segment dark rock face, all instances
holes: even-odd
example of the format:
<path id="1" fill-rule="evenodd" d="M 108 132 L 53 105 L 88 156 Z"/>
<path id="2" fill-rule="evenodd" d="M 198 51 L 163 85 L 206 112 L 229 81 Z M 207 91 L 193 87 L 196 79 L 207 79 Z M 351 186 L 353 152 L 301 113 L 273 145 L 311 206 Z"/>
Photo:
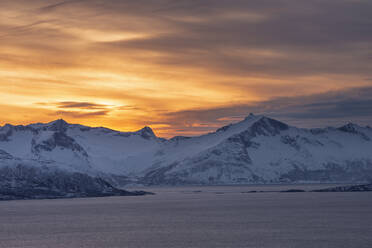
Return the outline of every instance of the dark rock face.
<path id="1" fill-rule="evenodd" d="M 358 132 L 354 124 L 350 123 L 349 123 L 337 129 L 341 130 L 340 131 L 352 133 L 358 133 Z"/>
<path id="2" fill-rule="evenodd" d="M 264 117 L 262 117 L 259 121 L 255 122 L 251 127 L 251 133 L 256 136 L 262 135 L 263 136 L 269 136 L 269 135 L 273 136 L 278 134 L 282 131 L 288 130 L 288 125 L 279 121 L 270 118 Z"/>
<path id="3" fill-rule="evenodd" d="M 96 178 L 85 174 L 67 172 L 55 169 L 32 167 L 23 165 L 19 165 L 15 167 L 6 167 L 0 168 L 0 200 L 31 199 L 41 199 L 85 197 L 119 196 L 131 196 L 148 194 L 145 192 L 131 192 L 115 188 L 106 181 L 100 178 Z"/>
<path id="4" fill-rule="evenodd" d="M 81 153 L 85 156 L 87 157 L 88 156 L 85 150 L 72 138 L 68 136 L 63 132 L 55 132 L 51 138 L 42 142 L 41 144 L 36 144 L 36 142 L 33 142 L 33 148 L 34 152 L 39 153 L 43 150 L 47 151 L 51 151 L 57 147 L 59 147 L 72 150 L 73 151 L 77 151 Z"/>
<path id="5" fill-rule="evenodd" d="M 223 132 L 228 130 L 232 125 L 233 124 L 228 124 L 230 125 L 224 126 L 216 130 L 216 132 Z"/>
<path id="6" fill-rule="evenodd" d="M 137 133 L 143 138 L 148 140 L 149 139 L 156 138 L 156 137 L 152 129 L 151 128 L 146 126 L 147 127 L 145 127 L 139 131 Z"/>
<path id="7" fill-rule="evenodd" d="M 357 134 L 363 138 L 364 140 L 369 141 L 370 141 L 370 139 L 367 135 L 362 132 L 358 131 L 358 126 L 352 123 L 349 123 L 337 129 L 343 132 L 345 132 L 353 134 Z"/>
<path id="8" fill-rule="evenodd" d="M 0 149 L 0 160 L 8 160 L 13 159 L 13 156 L 6 152 Z"/>
<path id="9" fill-rule="evenodd" d="M 345 186 L 329 188 L 325 189 L 314 190 L 311 192 L 367 192 L 372 191 L 372 184 L 365 184 L 363 185 Z"/>
<path id="10" fill-rule="evenodd" d="M 69 125 L 67 122 L 62 119 L 61 119 L 54 121 L 49 128 L 49 130 L 57 132 L 66 132 L 67 129 Z"/>
<path id="11" fill-rule="evenodd" d="M 286 136 L 282 136 L 281 139 L 282 143 L 290 146 L 297 150 L 300 150 L 300 146 L 297 141 L 297 139 L 289 136 L 290 135 L 284 135 Z"/>

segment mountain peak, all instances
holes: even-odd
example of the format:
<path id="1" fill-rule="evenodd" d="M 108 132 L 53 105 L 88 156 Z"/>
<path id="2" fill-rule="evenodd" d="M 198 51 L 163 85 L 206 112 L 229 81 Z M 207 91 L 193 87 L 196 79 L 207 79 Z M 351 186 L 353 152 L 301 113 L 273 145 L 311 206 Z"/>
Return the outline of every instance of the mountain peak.
<path id="1" fill-rule="evenodd" d="M 155 138 L 156 136 L 152 129 L 148 126 L 145 126 L 145 127 L 138 131 L 136 133 L 140 134 L 142 137 L 146 139 Z"/>
<path id="2" fill-rule="evenodd" d="M 245 120 L 250 120 L 257 117 L 255 114 L 251 113 L 249 113 L 249 115 L 245 117 L 244 121 Z"/>
<path id="3" fill-rule="evenodd" d="M 344 132 L 353 133 L 363 133 L 363 130 L 368 129 L 368 126 L 364 127 L 361 126 L 355 123 L 350 122 L 346 124 L 345 125 L 338 128 L 337 129 Z"/>
<path id="4" fill-rule="evenodd" d="M 242 121 L 235 123 L 231 123 L 216 130 L 216 132 L 224 132 L 228 130 L 239 130 L 241 129 L 243 131 L 250 127 L 251 127 L 252 124 L 260 120 L 263 116 L 257 115 L 252 114 L 254 113 L 250 113 L 249 115 L 245 117 Z"/>
<path id="5" fill-rule="evenodd" d="M 347 125 L 342 126 L 339 128 L 338 129 L 345 132 L 356 132 L 359 126 L 359 125 L 349 122 L 350 123 L 345 124 Z"/>
<path id="6" fill-rule="evenodd" d="M 289 127 L 288 125 L 284 123 L 274 119 L 266 117 L 267 116 L 259 116 L 259 118 L 252 124 L 251 129 L 255 134 L 266 135 L 268 134 L 273 135 L 279 134 L 282 131 L 286 131 Z"/>
<path id="7" fill-rule="evenodd" d="M 69 123 L 64 120 L 64 119 L 60 118 L 62 119 L 58 119 L 51 122 L 48 124 L 53 124 L 58 123 L 67 124 Z"/>
<path id="8" fill-rule="evenodd" d="M 48 122 L 48 126 L 52 129 L 51 130 L 55 131 L 59 131 L 62 132 L 66 130 L 69 125 L 70 124 L 66 122 L 66 121 L 62 119 L 58 119 L 58 120 L 53 121 L 49 123 Z"/>

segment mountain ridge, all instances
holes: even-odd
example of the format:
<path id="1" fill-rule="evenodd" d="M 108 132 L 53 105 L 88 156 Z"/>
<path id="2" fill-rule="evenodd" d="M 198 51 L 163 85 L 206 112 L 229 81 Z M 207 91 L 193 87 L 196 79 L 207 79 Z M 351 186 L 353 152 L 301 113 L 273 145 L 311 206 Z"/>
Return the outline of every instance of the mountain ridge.
<path id="1" fill-rule="evenodd" d="M 14 125 L 10 123 L 5 123 L 2 127 L 0 124 L 0 130 L 3 128 L 14 128 L 19 129 L 32 128 L 36 129 L 45 128 L 53 128 L 57 130 L 69 126 L 77 126 L 83 129 L 101 129 L 103 130 L 126 134 L 139 134 L 144 132 L 161 139 L 170 140 L 180 139 L 185 139 L 202 136 L 219 132 L 224 131 L 232 126 L 248 120 L 253 117 L 258 118 L 266 118 L 274 120 L 282 123 L 284 122 L 279 121 L 263 115 L 256 115 L 251 113 L 241 121 L 233 123 L 228 124 L 219 128 L 214 131 L 195 136 L 178 136 L 178 135 L 168 138 L 160 137 L 156 135 L 153 129 L 149 126 L 145 126 L 142 128 L 135 131 L 127 131 L 117 130 L 110 128 L 102 126 L 95 126 L 93 127 L 85 125 L 74 123 L 70 123 L 61 118 L 45 123 L 37 122 L 39 123 L 32 123 L 24 125 L 22 124 L 18 125 Z M 371 129 L 369 125 L 363 126 L 353 122 L 348 122 L 343 125 L 338 127 L 329 127 L 305 128 L 299 128 L 306 130 L 314 130 L 331 128 L 335 128 L 346 131 L 350 130 L 351 131 L 357 128 L 364 128 Z"/>
<path id="2" fill-rule="evenodd" d="M 135 132 L 122 132 L 102 127 L 91 127 L 78 124 L 70 124 L 61 119 L 52 122 L 13 126 L 8 124 L 0 128 L 0 167 L 20 164 L 37 167 L 45 166 L 53 167 L 70 172 L 82 173 L 95 177 L 100 176 L 118 186 L 130 184 L 158 185 L 163 184 L 217 184 L 306 182 L 367 181 L 372 178 L 372 129 L 349 123 L 339 127 L 318 128 L 314 129 L 298 128 L 265 116 L 250 114 L 242 121 L 222 127 L 213 132 L 198 136 L 188 137 L 178 136 L 168 139 L 157 137 L 151 128 L 147 126 Z"/>

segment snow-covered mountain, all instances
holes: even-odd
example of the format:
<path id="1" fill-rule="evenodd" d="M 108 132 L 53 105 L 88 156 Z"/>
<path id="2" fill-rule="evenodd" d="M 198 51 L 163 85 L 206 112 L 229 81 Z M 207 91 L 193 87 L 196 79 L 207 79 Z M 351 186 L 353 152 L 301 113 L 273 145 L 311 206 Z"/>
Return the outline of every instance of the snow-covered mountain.
<path id="1" fill-rule="evenodd" d="M 142 191 L 131 192 L 116 188 L 102 178 L 90 176 L 86 174 L 71 172 L 54 168 L 29 166 L 20 164 L 12 167 L 6 166 L 0 168 L 0 200 L 31 199 L 69 198 L 80 197 L 91 197 L 114 196 L 128 196 L 145 195 L 150 193 Z"/>
<path id="2" fill-rule="evenodd" d="M 69 124 L 61 119 L 47 124 L 33 124 L 26 126 L 18 126 L 6 125 L 0 128 L 0 167 L 11 168 L 20 165 L 42 168 L 52 168 L 73 173 L 82 173 L 94 177 L 98 176 L 118 185 L 137 183 L 148 185 L 175 184 L 223 184 L 246 183 L 263 183 L 331 181 L 367 181 L 372 179 L 372 128 L 362 127 L 351 123 L 339 128 L 311 129 L 296 128 L 270 118 L 251 114 L 241 122 L 220 128 L 215 132 L 197 137 L 175 137 L 169 140 L 158 138 L 150 128 L 146 127 L 136 132 L 120 132 L 105 128 L 94 128 L 73 124 Z"/>

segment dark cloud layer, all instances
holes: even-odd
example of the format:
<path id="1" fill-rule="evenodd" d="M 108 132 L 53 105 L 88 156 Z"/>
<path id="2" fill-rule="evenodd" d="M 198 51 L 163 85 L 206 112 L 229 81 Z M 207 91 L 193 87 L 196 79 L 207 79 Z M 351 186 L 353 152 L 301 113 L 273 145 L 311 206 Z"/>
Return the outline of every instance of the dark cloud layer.
<path id="1" fill-rule="evenodd" d="M 322 127 L 334 125 L 340 125 L 357 120 L 359 124 L 366 125 L 372 123 L 372 87 L 358 88 L 342 91 L 329 92 L 321 94 L 274 99 L 269 101 L 246 105 L 238 105 L 226 107 L 207 109 L 192 110 L 167 113 L 165 115 L 169 123 L 173 123 L 175 131 L 180 131 L 176 128 L 183 127 L 182 132 L 194 130 L 202 132 L 215 130 L 215 128 L 233 122 L 240 121 L 251 113 L 277 118 L 285 122 L 302 127 Z M 193 126 L 193 123 L 207 123 L 210 127 L 200 126 Z"/>
<path id="2" fill-rule="evenodd" d="M 52 107 L 58 109 L 49 115 L 62 117 L 83 118 L 101 117 L 107 115 L 114 110 L 123 108 L 123 106 L 113 108 L 113 106 L 109 105 L 100 104 L 92 102 L 83 102 L 65 101 L 60 102 L 56 102 L 50 103 L 46 102 L 36 103 L 35 104 L 45 107 Z"/>
<path id="3" fill-rule="evenodd" d="M 91 112 L 73 111 L 57 111 L 53 113 L 50 115 L 55 116 L 63 116 L 77 118 L 98 117 L 99 117 L 107 115 L 110 112 L 108 111 L 95 111 Z"/>
<path id="4" fill-rule="evenodd" d="M 122 128 L 155 124 L 161 132 L 171 134 L 196 134 L 211 130 L 229 122 L 243 118 L 250 112 L 268 115 L 301 126 L 321 126 L 351 121 L 372 124 L 372 105 L 372 0 L 213 0 L 64 0 L 1 0 L 0 5 L 0 73 L 0 104 L 5 105 L 12 99 L 17 99 L 13 105 L 24 108 L 33 102 L 47 102 L 41 109 L 63 117 L 92 119 L 88 124 L 95 123 L 95 117 L 102 117 L 108 125 Z"/>
<path id="5" fill-rule="evenodd" d="M 133 56 L 142 52 L 150 52 L 160 54 L 156 58 L 148 57 L 148 62 L 177 67 L 202 67 L 215 73 L 223 74 L 230 73 L 243 76 L 255 75 L 274 76 L 312 76 L 320 74 L 355 74 L 359 76 L 371 77 L 372 65 L 371 61 L 372 25 L 372 2 L 367 0 L 330 0 L 326 1 L 314 0 L 305 1 L 283 0 L 270 1 L 262 0 L 245 1 L 235 0 L 198 0 L 192 1 L 188 0 L 172 1 L 163 0 L 151 1 L 138 1 L 94 0 L 90 1 L 73 0 L 58 2 L 52 1 L 47 5 L 34 10 L 35 14 L 40 11 L 50 17 L 38 22 L 23 26 L 11 32 L 25 32 L 27 28 L 31 32 L 38 32 L 38 36 L 52 32 L 54 28 L 42 29 L 34 26 L 48 22 L 57 27 L 69 28 L 76 27 L 83 29 L 93 28 L 111 31 L 127 32 L 129 31 L 146 33 L 148 36 L 133 39 L 108 42 L 100 42 L 91 47 L 104 51 L 115 49 L 124 56 Z M 25 5 L 31 6 L 28 0 Z"/>
<path id="6" fill-rule="evenodd" d="M 322 74 L 358 74 L 371 75 L 371 53 L 372 33 L 369 29 L 372 25 L 372 1 L 316 1 L 178 1 L 172 4 L 164 1 L 155 1 L 143 7 L 141 1 L 136 4 L 118 4 L 114 1 L 109 1 L 102 5 L 110 11 L 116 6 L 116 11 L 128 12 L 132 14 L 140 13 L 158 21 L 170 28 L 146 38 L 124 41 L 118 41 L 103 44 L 103 46 L 114 46 L 121 50 L 155 51 L 165 55 L 152 62 L 173 65 L 183 65 L 190 66 L 190 62 L 197 66 L 202 66 L 218 73 L 232 73 L 245 76 L 250 75 L 264 75 L 268 76 L 297 75 L 303 76 Z"/>
<path id="7" fill-rule="evenodd" d="M 105 109 L 111 106 L 107 105 L 100 104 L 89 102 L 74 102 L 66 101 L 64 102 L 60 102 L 56 103 L 56 106 L 59 108 L 65 109 L 66 108 L 70 108 L 87 109 Z"/>

